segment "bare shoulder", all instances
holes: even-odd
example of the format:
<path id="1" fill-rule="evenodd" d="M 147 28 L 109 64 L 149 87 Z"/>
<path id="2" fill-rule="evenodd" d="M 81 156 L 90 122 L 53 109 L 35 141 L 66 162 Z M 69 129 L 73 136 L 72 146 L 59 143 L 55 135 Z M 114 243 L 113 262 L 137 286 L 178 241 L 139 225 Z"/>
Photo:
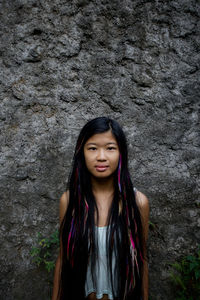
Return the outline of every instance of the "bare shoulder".
<path id="1" fill-rule="evenodd" d="M 141 216 L 141 220 L 143 225 L 143 230 L 144 240 L 146 243 L 148 236 L 149 218 L 149 201 L 147 197 L 141 192 L 137 190 L 136 193 L 136 202 L 140 212 Z"/>
<path id="2" fill-rule="evenodd" d="M 68 190 L 64 192 L 60 198 L 59 209 L 59 215 L 60 223 L 61 223 L 67 210 L 69 202 L 69 192 Z"/>
<path id="3" fill-rule="evenodd" d="M 141 192 L 137 190 L 136 193 L 136 202 L 140 211 L 142 215 L 148 215 L 149 213 L 149 201 L 146 195 L 145 195 Z"/>

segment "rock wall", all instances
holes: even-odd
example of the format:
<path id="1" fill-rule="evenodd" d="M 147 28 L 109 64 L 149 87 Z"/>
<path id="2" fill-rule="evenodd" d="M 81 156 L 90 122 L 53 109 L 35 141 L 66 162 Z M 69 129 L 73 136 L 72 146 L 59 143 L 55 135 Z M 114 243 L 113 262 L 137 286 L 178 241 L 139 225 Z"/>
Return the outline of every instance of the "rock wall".
<path id="1" fill-rule="evenodd" d="M 0 228 L 1 246 L 0 253 L 1 271 L 0 298 L 8 300 L 35 299 L 50 300 L 50 289 L 47 278 L 52 279 L 52 274 L 47 275 L 43 268 L 38 269 L 31 259 L 30 250 L 36 243 L 38 231 L 48 237 L 58 226 L 58 209 L 59 197 L 65 189 L 75 143 L 80 128 L 91 118 L 104 115 L 109 116 L 119 121 L 127 135 L 129 146 L 130 169 L 135 186 L 149 197 L 151 212 L 150 220 L 154 225 L 154 230 L 150 230 L 149 240 L 150 300 L 174 300 L 173 293 L 169 280 L 170 264 L 196 248 L 200 241 L 199 184 L 199 136 L 200 70 L 199 42 L 200 16 L 199 1 L 191 0 L 166 1 L 162 0 L 98 0 L 94 1 L 82 0 L 65 1 L 61 0 L 2 0 L 0 4 L 0 18 L 1 22 L 0 35 L 0 129 L 1 164 L 0 187 L 1 224 Z"/>

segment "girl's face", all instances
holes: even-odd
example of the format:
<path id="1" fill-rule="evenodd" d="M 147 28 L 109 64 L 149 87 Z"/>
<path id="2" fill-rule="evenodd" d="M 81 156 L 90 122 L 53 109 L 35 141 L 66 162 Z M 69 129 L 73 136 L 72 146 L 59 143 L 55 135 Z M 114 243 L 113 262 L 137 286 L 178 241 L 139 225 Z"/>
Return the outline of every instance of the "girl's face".
<path id="1" fill-rule="evenodd" d="M 114 173 L 118 166 L 119 158 L 120 154 L 118 145 L 116 140 L 111 131 L 109 131 L 102 133 L 96 134 L 88 139 L 84 146 L 84 154 L 86 166 L 93 177 L 100 178 L 104 178 L 108 177 Z"/>

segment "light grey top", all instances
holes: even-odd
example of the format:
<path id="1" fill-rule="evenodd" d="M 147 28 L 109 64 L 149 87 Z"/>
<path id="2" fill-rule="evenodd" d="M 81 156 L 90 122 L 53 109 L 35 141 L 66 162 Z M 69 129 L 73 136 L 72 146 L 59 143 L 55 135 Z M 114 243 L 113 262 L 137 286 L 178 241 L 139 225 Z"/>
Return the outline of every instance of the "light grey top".
<path id="1" fill-rule="evenodd" d="M 114 299 L 112 291 L 111 282 L 111 276 L 110 271 L 107 267 L 106 241 L 106 234 L 107 228 L 110 226 L 106 226 L 100 227 L 96 226 L 96 236 L 98 239 L 98 243 L 99 263 L 92 267 L 94 267 L 95 268 L 94 273 L 96 276 L 97 280 L 96 284 L 96 288 L 95 289 L 94 283 L 92 279 L 91 268 L 91 261 L 90 259 L 87 271 L 85 287 L 85 296 L 87 297 L 90 293 L 95 292 L 96 294 L 96 298 L 100 300 L 103 296 L 103 294 L 107 294 L 108 295 L 108 299 Z M 113 252 L 112 261 L 112 271 L 113 277 L 114 287 L 115 291 L 117 287 L 117 275 L 115 271 L 116 263 L 116 257 Z M 137 190 L 134 186 L 134 192 L 138 191 Z"/>
<path id="2" fill-rule="evenodd" d="M 95 292 L 96 294 L 96 298 L 100 300 L 103 296 L 103 294 L 107 294 L 108 295 L 108 299 L 114 299 L 112 292 L 111 283 L 110 272 L 108 268 L 107 267 L 106 240 L 106 236 L 107 226 L 101 227 L 96 227 L 97 236 L 98 240 L 99 262 L 96 266 L 93 267 L 95 268 L 94 272 L 96 276 L 97 280 L 96 285 L 96 289 L 95 287 L 92 279 L 91 268 L 91 260 L 89 263 L 86 280 L 85 289 L 85 296 L 87 297 L 90 293 Z M 115 275 L 114 272 L 116 260 L 114 255 L 113 254 L 112 260 L 113 276 Z"/>

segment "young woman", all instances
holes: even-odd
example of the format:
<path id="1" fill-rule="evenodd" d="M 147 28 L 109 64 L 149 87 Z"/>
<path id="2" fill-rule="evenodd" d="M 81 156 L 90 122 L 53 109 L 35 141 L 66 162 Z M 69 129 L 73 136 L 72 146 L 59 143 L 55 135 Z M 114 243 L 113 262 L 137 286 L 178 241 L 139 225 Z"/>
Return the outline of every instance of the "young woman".
<path id="1" fill-rule="evenodd" d="M 67 190 L 61 197 L 60 202 L 60 253 L 56 262 L 52 300 L 89 299 L 146 300 L 148 299 L 148 271 L 146 255 L 146 244 L 148 232 L 149 205 L 147 197 L 133 187 L 128 168 L 127 142 L 123 130 L 116 121 L 106 117 L 99 117 L 88 122 L 81 130 L 77 142 Z"/>

